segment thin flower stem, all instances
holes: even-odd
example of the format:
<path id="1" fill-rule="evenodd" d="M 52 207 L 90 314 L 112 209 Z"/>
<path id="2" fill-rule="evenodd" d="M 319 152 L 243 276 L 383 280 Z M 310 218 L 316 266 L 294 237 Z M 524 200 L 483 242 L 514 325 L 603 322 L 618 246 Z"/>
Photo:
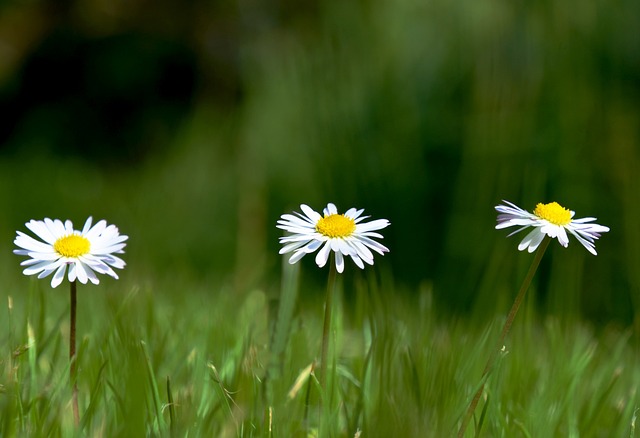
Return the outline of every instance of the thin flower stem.
<path id="1" fill-rule="evenodd" d="M 333 257 L 329 259 L 330 269 L 327 287 L 327 292 L 325 302 L 325 308 L 321 356 L 320 371 L 320 384 L 324 390 L 326 387 L 326 372 L 327 368 L 329 344 L 332 308 L 333 297 L 335 290 L 337 274 Z"/>
<path id="2" fill-rule="evenodd" d="M 75 427 L 79 426 L 78 388 L 77 385 L 77 369 L 76 346 L 76 318 L 77 296 L 77 289 L 75 280 L 70 283 L 70 332 L 69 349 L 70 371 L 70 380 L 72 384 L 72 401 Z"/>
<path id="3" fill-rule="evenodd" d="M 496 346 L 492 350 L 482 375 L 483 380 L 488 373 L 492 371 L 499 353 L 503 347 L 505 339 L 509 332 L 516 315 L 534 276 L 551 239 L 545 237 L 537 251 L 527 274 L 522 284 L 519 292 L 509 312 Z M 458 438 L 462 438 L 483 392 L 485 383 L 482 383 L 471 402 L 466 412 L 458 433 Z"/>

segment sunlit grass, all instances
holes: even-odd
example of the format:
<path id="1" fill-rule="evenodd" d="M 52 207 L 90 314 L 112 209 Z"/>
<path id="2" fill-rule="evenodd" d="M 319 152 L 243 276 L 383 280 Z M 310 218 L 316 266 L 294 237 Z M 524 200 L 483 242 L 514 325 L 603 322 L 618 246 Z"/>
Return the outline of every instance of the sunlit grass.
<path id="1" fill-rule="evenodd" d="M 82 433 L 91 436 L 137 436 L 162 434 L 222 436 L 355 436 L 360 430 L 363 436 L 452 436 L 477 386 L 487 353 L 496 337 L 500 318 L 490 327 L 440 316 L 428 289 L 416 291 L 412 297 L 388 283 L 362 277 L 347 294 L 351 299 L 338 299 L 333 326 L 333 350 L 326 395 L 321 395 L 321 386 L 309 368 L 319 356 L 322 324 L 321 294 L 300 286 L 295 307 L 294 277 L 284 282 L 282 314 L 290 321 L 280 321 L 265 292 L 258 290 L 248 292 L 212 289 L 202 284 L 138 286 L 130 280 L 101 286 L 101 290 L 82 291 L 78 297 L 79 321 L 78 378 Z M 597 329 L 576 321 L 535 317 L 517 322 L 491 376 L 467 435 L 471 437 L 480 426 L 483 436 L 633 436 L 639 374 L 629 333 L 612 328 Z M 34 435 L 74 435 L 66 349 L 68 326 L 66 296 L 30 281 L 23 289 L 11 291 L 12 309 L 5 305 L 0 321 L 5 330 L 1 339 L 3 375 L 0 398 L 0 432 L 3 436 Z"/>

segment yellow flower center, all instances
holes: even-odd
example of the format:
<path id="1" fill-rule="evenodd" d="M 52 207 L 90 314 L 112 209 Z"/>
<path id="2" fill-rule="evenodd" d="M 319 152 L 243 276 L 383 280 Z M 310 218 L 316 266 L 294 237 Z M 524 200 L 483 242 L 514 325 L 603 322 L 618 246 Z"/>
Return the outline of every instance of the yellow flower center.
<path id="1" fill-rule="evenodd" d="M 53 247 L 56 252 L 65 257 L 72 258 L 78 257 L 90 252 L 90 244 L 89 240 L 82 236 L 73 234 L 57 239 L 53 246 Z"/>
<path id="2" fill-rule="evenodd" d="M 356 227 L 354 220 L 343 215 L 339 214 L 334 214 L 321 218 L 316 225 L 316 230 L 323 235 L 333 238 L 343 238 L 349 236 L 355 231 Z"/>
<path id="3" fill-rule="evenodd" d="M 546 204 L 538 203 L 534 211 L 535 215 L 552 223 L 556 225 L 568 225 L 571 221 L 571 214 L 570 210 L 564 208 L 556 202 Z"/>

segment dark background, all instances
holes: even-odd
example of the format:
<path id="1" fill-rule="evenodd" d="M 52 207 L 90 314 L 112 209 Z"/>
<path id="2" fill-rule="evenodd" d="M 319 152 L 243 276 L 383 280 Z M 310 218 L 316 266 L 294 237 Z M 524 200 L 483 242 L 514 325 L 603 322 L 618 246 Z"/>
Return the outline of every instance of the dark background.
<path id="1" fill-rule="evenodd" d="M 495 205 L 505 198 L 531 211 L 537 202 L 556 201 L 576 212 L 576 217 L 595 216 L 612 230 L 597 242 L 598 257 L 593 257 L 573 239 L 566 250 L 553 242 L 538 273 L 534 295 L 543 312 L 580 315 L 597 322 L 634 323 L 640 297 L 640 218 L 638 181 L 640 118 L 640 3 L 631 1 L 425 1 L 399 0 L 290 2 L 286 1 L 30 1 L 3 2 L 0 10 L 0 222 L 1 274 L 7 286 L 19 281 L 18 259 L 10 253 L 15 231 L 31 218 L 71 218 L 78 228 L 89 214 L 117 224 L 130 238 L 123 277 L 161 284 L 164 278 L 209 282 L 213 288 L 276 288 L 280 274 L 276 220 L 305 202 L 318 211 L 332 201 L 343 211 L 353 206 L 393 224 L 383 232 L 390 254 L 376 260 L 375 273 L 392 278 L 398 294 L 428 287 L 444 309 L 463 314 L 476 308 L 490 316 L 510 302 L 533 256 L 515 249 L 521 237 L 495 230 Z M 318 272 L 310 256 L 302 260 L 305 280 L 322 288 L 326 272 Z M 344 275 L 347 282 L 367 275 L 350 263 Z"/>

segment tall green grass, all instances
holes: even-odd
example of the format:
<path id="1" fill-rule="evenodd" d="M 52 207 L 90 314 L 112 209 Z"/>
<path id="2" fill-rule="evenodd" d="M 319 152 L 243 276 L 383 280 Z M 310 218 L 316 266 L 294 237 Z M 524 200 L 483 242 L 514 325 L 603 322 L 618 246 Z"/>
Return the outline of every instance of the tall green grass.
<path id="1" fill-rule="evenodd" d="M 481 372 L 501 324 L 499 316 L 492 325 L 442 317 L 427 286 L 409 297 L 390 282 L 371 275 L 359 276 L 347 301 L 341 293 L 334 315 L 332 350 L 326 394 L 311 371 L 320 351 L 322 316 L 321 292 L 296 301 L 295 278 L 283 282 L 281 300 L 295 300 L 293 312 L 291 302 L 273 306 L 262 289 L 249 292 L 214 289 L 198 282 L 141 288 L 132 281 L 111 282 L 95 288 L 80 287 L 78 309 L 78 383 L 80 390 L 81 430 L 74 430 L 66 348 L 68 329 L 66 294 L 35 281 L 24 281 L 24 290 L 11 290 L 12 307 L 5 306 L 0 322 L 7 329 L 1 338 L 3 376 L 0 397 L 0 430 L 3 436 L 146 436 L 358 436 L 452 436 L 480 380 Z M 638 378 L 637 355 L 629 340 L 630 332 L 610 327 L 598 330 L 585 323 L 535 315 L 517 321 L 494 370 L 489 376 L 481 402 L 467 436 L 500 436 L 635 436 Z"/>

